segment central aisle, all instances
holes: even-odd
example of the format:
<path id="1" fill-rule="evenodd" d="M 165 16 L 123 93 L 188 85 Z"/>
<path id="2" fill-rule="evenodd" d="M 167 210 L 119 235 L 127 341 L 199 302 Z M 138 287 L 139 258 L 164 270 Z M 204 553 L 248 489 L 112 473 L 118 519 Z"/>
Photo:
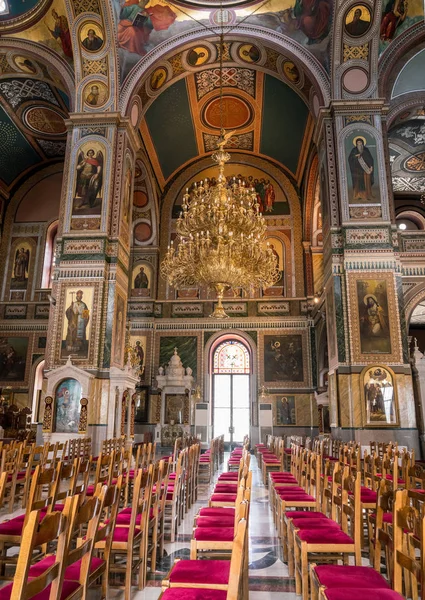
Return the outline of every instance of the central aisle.
<path id="1" fill-rule="evenodd" d="M 256 458 L 251 456 L 251 467 L 253 471 L 253 490 L 251 506 L 249 538 L 250 556 L 249 587 L 250 591 L 249 600 L 296 600 L 294 578 L 289 578 L 287 566 L 281 561 L 281 552 L 269 505 L 267 488 L 262 484 L 260 471 L 257 466 Z M 194 516 L 202 506 L 206 506 L 213 485 L 200 485 L 200 492 L 198 500 L 186 516 L 182 524 L 179 528 L 176 543 L 165 543 L 166 555 L 158 564 L 158 572 L 154 577 L 149 576 L 148 587 L 138 593 L 133 587 L 135 600 L 157 600 L 160 594 L 161 581 L 176 558 L 188 559 Z M 117 600 L 123 599 L 123 593 L 114 590 L 112 597 Z M 224 461 L 223 468 L 227 471 L 227 464 L 228 454 Z"/>

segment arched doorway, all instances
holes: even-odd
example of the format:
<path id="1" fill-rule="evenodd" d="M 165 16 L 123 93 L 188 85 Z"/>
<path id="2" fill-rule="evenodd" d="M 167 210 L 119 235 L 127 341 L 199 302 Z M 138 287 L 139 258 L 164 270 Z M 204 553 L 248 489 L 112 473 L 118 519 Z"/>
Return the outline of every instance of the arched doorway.
<path id="1" fill-rule="evenodd" d="M 250 391 L 251 357 L 248 347 L 239 340 L 230 338 L 216 344 L 212 354 L 212 388 L 213 410 L 213 437 L 224 435 L 225 442 L 230 444 L 242 442 L 244 436 L 250 432 Z"/>

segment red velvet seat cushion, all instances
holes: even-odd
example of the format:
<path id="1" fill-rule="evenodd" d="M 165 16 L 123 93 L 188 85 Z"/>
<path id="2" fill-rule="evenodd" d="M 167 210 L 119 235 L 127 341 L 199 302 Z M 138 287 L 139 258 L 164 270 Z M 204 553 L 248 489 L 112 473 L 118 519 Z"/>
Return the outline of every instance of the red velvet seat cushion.
<path id="1" fill-rule="evenodd" d="M 338 523 L 337 523 L 331 519 L 323 519 L 319 517 L 314 517 L 310 518 L 305 518 L 293 519 L 292 523 L 295 527 L 300 529 L 311 528 L 332 528 L 341 529 Z"/>
<path id="2" fill-rule="evenodd" d="M 325 514 L 322 513 L 318 511 L 285 511 L 284 515 L 288 518 L 298 519 L 303 518 L 321 518 L 328 519 Z"/>
<path id="3" fill-rule="evenodd" d="M 281 500 L 283 500 L 287 503 L 296 502 L 301 502 L 312 503 L 316 502 L 316 498 L 307 494 L 299 494 L 301 495 L 296 495 L 280 496 Z"/>
<path id="4" fill-rule="evenodd" d="M 203 517 L 212 516 L 230 516 L 234 517 L 235 513 L 235 508 L 231 507 L 204 507 L 199 511 L 199 515 Z"/>
<path id="5" fill-rule="evenodd" d="M 378 573 L 374 568 L 365 566 L 324 565 L 317 565 L 315 570 L 321 585 L 330 588 L 342 588 L 347 587 L 362 588 L 380 588 L 389 589 L 390 586 L 383 576 Z"/>
<path id="6" fill-rule="evenodd" d="M 214 502 L 235 502 L 238 495 L 234 494 L 213 494 L 211 497 L 211 501 Z"/>
<path id="7" fill-rule="evenodd" d="M 309 544 L 331 544 L 329 545 L 355 544 L 352 538 L 340 530 L 329 528 L 328 530 L 324 529 L 316 530 L 300 530 L 298 534 L 299 539 L 308 543 Z"/>
<path id="8" fill-rule="evenodd" d="M 229 582 L 230 568 L 230 561 L 218 560 L 181 560 L 174 565 L 169 578 L 170 583 L 189 583 L 212 584 L 226 584 Z"/>
<path id="9" fill-rule="evenodd" d="M 297 493 L 297 494 L 301 492 L 305 494 L 305 490 L 301 486 L 297 486 L 293 485 L 295 486 L 291 486 L 277 487 L 275 488 L 278 495 L 284 495 Z"/>
<path id="10" fill-rule="evenodd" d="M 227 592 L 223 590 L 212 590 L 204 588 L 168 588 L 161 597 L 162 600 L 226 600 Z"/>
<path id="11" fill-rule="evenodd" d="M 48 555 L 40 561 L 31 566 L 29 570 L 29 577 L 36 577 L 45 572 L 48 568 L 54 564 L 56 556 L 52 555 Z M 77 581 L 79 579 L 82 561 L 79 560 L 66 568 L 65 575 L 65 580 Z M 104 559 L 93 557 L 90 566 L 90 574 L 95 571 L 105 563 Z"/>
<path id="12" fill-rule="evenodd" d="M 232 494 L 237 493 L 238 484 L 217 484 L 214 489 L 214 493 L 219 493 Z"/>
<path id="13" fill-rule="evenodd" d="M 205 527 L 195 528 L 194 535 L 194 539 L 201 541 L 218 541 L 229 542 L 233 541 L 234 537 L 234 527 L 213 527 L 209 528 Z"/>
<path id="14" fill-rule="evenodd" d="M 15 518 L 0 524 L 0 535 L 6 535 L 21 536 L 23 528 L 24 520 L 24 515 L 23 514 L 21 518 L 17 517 Z"/>
<path id="15" fill-rule="evenodd" d="M 89 485 L 87 488 L 86 495 L 88 496 L 92 496 L 94 495 L 95 487 L 94 485 Z"/>
<path id="16" fill-rule="evenodd" d="M 196 527 L 233 527 L 235 520 L 233 516 L 205 516 L 207 517 L 201 516 L 196 521 Z"/>
<path id="17" fill-rule="evenodd" d="M 113 541 L 119 543 L 128 541 L 129 534 L 130 532 L 130 528 L 126 527 L 116 527 L 114 531 Z M 136 536 L 139 532 L 140 534 L 140 529 L 136 528 L 135 529 L 135 534 Z"/>
<path id="18" fill-rule="evenodd" d="M 285 448 L 284 451 L 286 454 L 291 454 L 292 452 L 291 448 Z"/>
<path id="19" fill-rule="evenodd" d="M 77 590 L 80 584 L 75 581 L 64 581 L 60 598 L 61 600 L 66 598 L 70 595 Z M 0 589 L 0 600 L 10 600 L 13 584 L 11 583 L 1 588 Z M 47 588 L 35 596 L 34 596 L 32 600 L 49 600 L 51 587 L 50 584 Z"/>
<path id="20" fill-rule="evenodd" d="M 405 597 L 394 591 L 389 589 L 365 588 L 340 588 L 338 589 L 330 589 L 325 591 L 325 597 L 329 600 L 373 600 L 405 600 Z"/>

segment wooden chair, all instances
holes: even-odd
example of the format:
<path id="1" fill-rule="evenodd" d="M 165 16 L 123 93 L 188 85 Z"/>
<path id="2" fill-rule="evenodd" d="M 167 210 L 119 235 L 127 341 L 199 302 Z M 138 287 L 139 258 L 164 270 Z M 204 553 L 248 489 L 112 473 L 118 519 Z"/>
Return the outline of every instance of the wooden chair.
<path id="1" fill-rule="evenodd" d="M 129 524 L 122 524 L 117 516 L 111 547 L 111 559 L 109 569 L 109 573 L 125 573 L 125 600 L 131 600 L 132 575 L 136 573 L 139 590 L 143 589 L 146 583 L 146 570 L 147 524 L 149 513 L 152 489 L 153 465 L 146 471 L 139 470 L 136 478 Z M 96 543 L 96 548 L 103 548 L 103 544 Z M 121 557 L 123 561 L 117 562 L 117 557 Z"/>
<path id="2" fill-rule="evenodd" d="M 334 515 L 339 514 L 341 530 L 332 527 L 328 528 L 317 528 L 311 529 L 307 527 L 294 531 L 294 553 L 296 588 L 296 594 L 302 594 L 303 600 L 309 600 L 309 573 L 308 568 L 310 555 L 322 555 L 326 557 L 332 556 L 334 560 L 341 558 L 347 564 L 349 554 L 354 554 L 356 566 L 361 564 L 361 507 L 360 498 L 361 476 L 360 472 L 354 478 L 346 468 L 341 488 L 337 490 L 333 500 L 333 507 Z"/>
<path id="3" fill-rule="evenodd" d="M 168 588 L 188 588 L 222 590 L 228 591 L 235 580 L 240 581 L 244 563 L 244 550 L 246 546 L 247 527 L 247 523 L 245 519 L 241 519 L 238 524 L 232 547 L 231 557 L 230 561 L 216 560 L 201 561 L 197 560 L 180 560 L 176 561 L 166 577 L 162 582 L 162 587 L 164 590 Z M 238 596 L 242 600 L 240 592 Z"/>

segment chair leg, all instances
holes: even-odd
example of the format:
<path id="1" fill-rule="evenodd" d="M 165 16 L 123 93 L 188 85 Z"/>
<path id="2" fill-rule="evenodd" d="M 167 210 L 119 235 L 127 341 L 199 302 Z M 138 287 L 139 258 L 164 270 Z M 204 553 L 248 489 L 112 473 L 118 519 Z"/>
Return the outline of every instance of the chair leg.
<path id="1" fill-rule="evenodd" d="M 132 584 L 132 578 L 133 558 L 133 554 L 132 549 L 127 555 L 127 562 L 125 576 L 125 600 L 131 600 L 132 596 L 131 592 Z"/>
<path id="2" fill-rule="evenodd" d="M 301 577 L 301 551 L 298 543 L 295 539 L 294 544 L 294 553 L 295 573 L 296 595 L 301 595 L 302 584 Z"/>
<path id="3" fill-rule="evenodd" d="M 302 544 L 301 549 L 301 562 L 302 584 L 302 596 L 303 600 L 309 600 L 309 583 L 308 560 L 308 554 L 307 549 L 305 544 Z"/>

